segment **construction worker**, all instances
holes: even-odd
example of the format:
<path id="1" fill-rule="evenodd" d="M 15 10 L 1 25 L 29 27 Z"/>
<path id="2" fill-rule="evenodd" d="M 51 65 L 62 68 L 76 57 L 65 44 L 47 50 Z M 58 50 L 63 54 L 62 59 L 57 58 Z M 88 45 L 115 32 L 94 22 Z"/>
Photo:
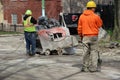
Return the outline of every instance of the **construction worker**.
<path id="1" fill-rule="evenodd" d="M 24 22 L 23 23 L 24 29 L 24 33 L 26 44 L 26 51 L 27 55 L 34 56 L 35 55 L 36 43 L 36 31 L 35 24 L 38 22 L 35 20 L 36 19 L 32 17 L 32 11 L 30 10 L 26 10 L 25 15 L 23 18 Z"/>
<path id="2" fill-rule="evenodd" d="M 100 59 L 98 48 L 98 41 L 97 43 L 99 29 L 102 25 L 102 21 L 100 17 L 96 14 L 94 13 L 96 8 L 96 3 L 93 1 L 89 1 L 86 6 L 87 9 L 85 10 L 84 11 L 79 18 L 78 23 L 78 28 L 77 28 L 79 36 L 81 37 L 81 41 L 84 47 L 83 56 L 83 62 L 81 71 L 86 72 L 93 72 L 100 71 L 100 64 L 99 57 Z"/>

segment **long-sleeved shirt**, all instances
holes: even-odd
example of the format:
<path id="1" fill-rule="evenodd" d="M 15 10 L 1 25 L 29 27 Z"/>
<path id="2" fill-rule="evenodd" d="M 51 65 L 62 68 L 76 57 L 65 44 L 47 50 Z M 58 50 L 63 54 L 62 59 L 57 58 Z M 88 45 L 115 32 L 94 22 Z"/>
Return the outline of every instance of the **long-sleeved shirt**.
<path id="1" fill-rule="evenodd" d="M 99 29 L 101 26 L 102 28 L 102 23 L 103 25 L 101 18 L 91 10 L 85 10 L 80 17 L 78 21 L 78 26 L 77 31 L 78 29 L 78 34 L 82 36 L 91 36 L 98 35 Z"/>
<path id="2" fill-rule="evenodd" d="M 37 20 L 33 17 L 32 16 L 30 22 L 34 24 L 37 24 Z M 25 20 L 31 15 L 26 15 L 22 18 Z"/>

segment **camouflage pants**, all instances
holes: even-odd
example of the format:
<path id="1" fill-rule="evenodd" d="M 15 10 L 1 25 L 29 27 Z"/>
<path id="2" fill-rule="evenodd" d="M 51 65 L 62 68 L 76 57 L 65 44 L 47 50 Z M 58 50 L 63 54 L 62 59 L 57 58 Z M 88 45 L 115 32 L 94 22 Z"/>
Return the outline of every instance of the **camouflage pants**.
<path id="1" fill-rule="evenodd" d="M 99 54 L 98 47 L 98 43 L 97 38 L 98 40 L 97 36 L 92 37 L 94 36 L 91 37 L 90 35 L 90 37 L 86 36 L 84 37 L 83 38 L 83 43 L 84 47 L 83 56 L 83 61 L 82 70 L 86 72 L 89 71 L 96 71 L 100 70 L 100 66 L 102 66 L 97 64 L 99 64 L 99 60 L 98 62 L 99 58 Z"/>

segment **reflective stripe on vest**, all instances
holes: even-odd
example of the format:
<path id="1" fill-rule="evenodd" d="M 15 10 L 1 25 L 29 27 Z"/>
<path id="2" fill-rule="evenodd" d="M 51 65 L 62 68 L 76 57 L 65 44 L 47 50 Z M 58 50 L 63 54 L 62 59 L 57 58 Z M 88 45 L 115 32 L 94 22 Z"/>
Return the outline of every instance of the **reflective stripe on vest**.
<path id="1" fill-rule="evenodd" d="M 29 16 L 26 20 L 25 19 L 23 23 L 24 25 L 24 31 L 31 32 L 35 32 L 36 31 L 35 27 L 30 21 L 32 16 Z"/>

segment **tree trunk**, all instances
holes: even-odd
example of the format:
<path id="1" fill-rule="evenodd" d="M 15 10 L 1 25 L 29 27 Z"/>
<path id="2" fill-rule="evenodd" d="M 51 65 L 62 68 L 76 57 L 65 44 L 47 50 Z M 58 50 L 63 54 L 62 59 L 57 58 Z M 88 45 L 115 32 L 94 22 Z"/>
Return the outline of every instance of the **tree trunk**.
<path id="1" fill-rule="evenodd" d="M 115 16 L 114 29 L 112 37 L 112 40 L 116 40 L 119 41 L 120 39 L 120 7 L 119 3 L 120 5 L 120 0 L 114 0 L 115 6 L 115 14 L 114 18 Z"/>

